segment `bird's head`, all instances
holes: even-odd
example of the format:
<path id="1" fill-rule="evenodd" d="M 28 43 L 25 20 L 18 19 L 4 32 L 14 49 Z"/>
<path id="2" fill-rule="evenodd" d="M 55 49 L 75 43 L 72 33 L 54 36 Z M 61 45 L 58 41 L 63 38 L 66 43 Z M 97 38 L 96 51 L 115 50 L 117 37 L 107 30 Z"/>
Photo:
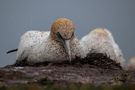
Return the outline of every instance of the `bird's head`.
<path id="1" fill-rule="evenodd" d="M 104 28 L 97 28 L 91 32 L 95 33 L 95 35 L 97 35 L 101 38 L 109 37 L 108 36 L 108 31 Z"/>
<path id="2" fill-rule="evenodd" d="M 74 35 L 75 28 L 74 23 L 70 20 L 66 18 L 59 18 L 57 19 L 53 22 L 53 23 L 51 27 L 51 37 L 52 39 L 62 43 L 62 44 L 64 47 L 69 56 L 70 61 L 71 59 L 71 54 L 70 45 L 70 41 L 73 39 Z"/>

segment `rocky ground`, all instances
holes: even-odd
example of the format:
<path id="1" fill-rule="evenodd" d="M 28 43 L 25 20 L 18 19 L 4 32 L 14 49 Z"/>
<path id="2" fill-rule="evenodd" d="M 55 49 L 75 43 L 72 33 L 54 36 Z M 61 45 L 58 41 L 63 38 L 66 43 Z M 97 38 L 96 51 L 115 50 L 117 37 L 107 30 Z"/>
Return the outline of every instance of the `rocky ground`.
<path id="1" fill-rule="evenodd" d="M 131 71 L 123 70 L 121 66 L 113 60 L 110 59 L 110 58 L 103 54 L 99 53 L 93 53 L 89 55 L 86 58 L 82 59 L 77 58 L 71 62 L 67 61 L 66 61 L 59 63 L 53 63 L 47 62 L 35 64 L 30 64 L 26 62 L 23 62 L 17 63 L 13 65 L 9 65 L 0 69 L 0 86 L 6 86 L 20 84 L 39 84 L 44 85 L 49 84 L 53 84 L 65 86 L 72 84 L 70 83 L 79 84 L 89 84 L 97 86 L 102 85 L 112 85 L 131 84 L 135 84 L 135 72 L 133 71 Z"/>

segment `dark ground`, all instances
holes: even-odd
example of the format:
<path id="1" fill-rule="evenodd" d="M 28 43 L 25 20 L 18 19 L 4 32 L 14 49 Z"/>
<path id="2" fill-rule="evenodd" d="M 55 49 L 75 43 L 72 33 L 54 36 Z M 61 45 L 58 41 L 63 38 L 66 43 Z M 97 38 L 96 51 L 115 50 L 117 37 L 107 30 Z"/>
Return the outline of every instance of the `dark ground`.
<path id="1" fill-rule="evenodd" d="M 35 64 L 30 64 L 27 62 L 18 62 L 13 65 L 9 65 L 0 69 L 0 87 L 11 87 L 15 85 L 37 85 L 50 86 L 48 85 L 55 86 L 65 87 L 69 86 L 74 85 L 79 85 L 78 87 L 82 86 L 83 85 L 95 85 L 93 86 L 107 85 L 111 86 L 118 85 L 134 85 L 135 83 L 135 72 L 133 71 L 129 71 L 125 70 L 117 63 L 116 62 L 105 55 L 100 53 L 91 53 L 93 54 L 89 54 L 86 58 L 82 59 L 77 58 L 71 62 L 66 61 L 59 63 L 53 63 L 47 62 Z"/>

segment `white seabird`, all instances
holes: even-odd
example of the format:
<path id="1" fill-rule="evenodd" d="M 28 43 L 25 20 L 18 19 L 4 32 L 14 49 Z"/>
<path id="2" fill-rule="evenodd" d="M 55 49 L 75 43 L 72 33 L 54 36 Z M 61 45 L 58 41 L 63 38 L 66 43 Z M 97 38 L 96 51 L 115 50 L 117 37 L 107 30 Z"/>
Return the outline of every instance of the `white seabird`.
<path id="1" fill-rule="evenodd" d="M 85 36 L 80 40 L 80 44 L 82 48 L 83 52 L 81 53 L 82 57 L 82 58 L 86 57 L 88 53 L 96 52 L 99 53 L 103 53 L 107 55 L 109 57 L 114 60 L 116 60 L 116 62 L 121 64 L 121 66 L 124 66 L 125 58 L 124 60 L 123 55 L 119 47 L 114 40 L 112 35 L 110 31 L 109 33 L 109 30 L 102 28 L 97 28 L 93 30 L 89 33 L 89 34 Z"/>
<path id="2" fill-rule="evenodd" d="M 27 60 L 27 62 L 32 63 L 38 63 L 46 61 L 55 62 L 55 61 L 57 62 L 65 60 L 70 60 L 70 61 L 78 56 L 79 58 L 80 54 L 80 46 L 79 41 L 75 35 L 75 27 L 72 21 L 68 19 L 64 18 L 59 18 L 54 21 L 51 27 L 51 31 L 49 32 L 48 30 L 47 32 L 43 31 L 29 31 L 23 34 L 21 37 L 17 53 L 17 62 L 24 61 L 22 60 Z"/>

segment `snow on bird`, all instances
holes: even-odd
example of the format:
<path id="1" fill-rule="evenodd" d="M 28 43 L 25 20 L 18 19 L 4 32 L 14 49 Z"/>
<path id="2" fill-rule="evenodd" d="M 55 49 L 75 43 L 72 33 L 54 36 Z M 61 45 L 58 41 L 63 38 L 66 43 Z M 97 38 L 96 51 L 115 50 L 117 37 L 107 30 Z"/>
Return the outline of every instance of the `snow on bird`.
<path id="1" fill-rule="evenodd" d="M 29 31 L 23 34 L 21 37 L 17 53 L 17 62 L 24 61 L 22 60 L 27 60 L 27 62 L 32 63 L 37 63 L 47 61 L 53 61 L 53 62 L 57 61 L 57 62 L 65 60 L 70 60 L 70 61 L 76 57 L 76 56 L 80 56 L 80 46 L 79 41 L 75 35 L 75 28 L 74 24 L 71 20 L 64 18 L 57 18 L 53 23 L 51 27 L 51 31 L 46 31 L 48 32 L 42 31 Z"/>
<path id="2" fill-rule="evenodd" d="M 110 31 L 109 33 L 109 30 L 102 28 L 97 28 L 93 30 L 92 30 L 89 34 L 85 36 L 80 40 L 80 44 L 82 48 L 83 52 L 81 53 L 82 57 L 83 58 L 87 56 L 89 52 L 90 53 L 95 52 L 99 53 L 103 53 L 105 54 L 113 60 L 117 61 L 116 62 L 121 64 L 121 66 L 124 66 L 125 58 L 124 60 L 123 55 L 119 47 L 114 40 L 112 35 Z"/>

